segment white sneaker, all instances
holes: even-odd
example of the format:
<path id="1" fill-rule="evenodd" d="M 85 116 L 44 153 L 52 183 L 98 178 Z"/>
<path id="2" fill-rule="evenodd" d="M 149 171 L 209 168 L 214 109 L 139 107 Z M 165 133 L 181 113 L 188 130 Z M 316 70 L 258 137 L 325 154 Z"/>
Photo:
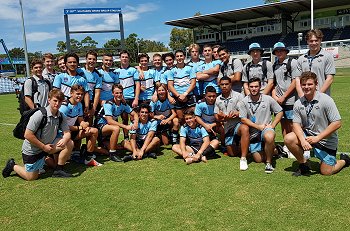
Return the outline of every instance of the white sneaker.
<path id="1" fill-rule="evenodd" d="M 244 171 L 248 169 L 248 166 L 246 158 L 241 158 L 240 161 L 240 170 Z"/>
<path id="2" fill-rule="evenodd" d="M 269 173 L 267 174 L 273 173 L 274 169 L 272 165 L 270 164 L 272 163 L 266 163 L 265 168 L 265 173 Z"/>
<path id="3" fill-rule="evenodd" d="M 44 168 L 40 168 L 42 169 L 39 169 L 39 175 L 46 173 L 46 170 Z"/>
<path id="4" fill-rule="evenodd" d="M 311 158 L 311 155 L 310 151 L 304 151 L 304 155 L 303 153 L 304 159 L 306 159 L 307 160 Z"/>

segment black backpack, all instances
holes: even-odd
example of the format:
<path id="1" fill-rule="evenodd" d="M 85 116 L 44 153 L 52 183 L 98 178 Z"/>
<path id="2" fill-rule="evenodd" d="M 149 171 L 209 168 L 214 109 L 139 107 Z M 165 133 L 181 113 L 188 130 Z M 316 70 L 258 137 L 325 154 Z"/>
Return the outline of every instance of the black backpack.
<path id="1" fill-rule="evenodd" d="M 294 58 L 290 57 L 289 56 L 288 61 L 286 64 L 286 68 L 287 70 L 284 75 L 285 75 L 285 77 L 291 76 L 292 71 L 291 70 L 291 64 L 293 59 Z M 278 60 L 276 60 L 273 65 L 273 71 L 275 72 L 277 64 L 278 64 Z M 274 74 L 274 82 L 276 85 L 277 80 L 276 82 L 276 78 Z"/>
<path id="2" fill-rule="evenodd" d="M 19 110 L 21 115 L 23 115 L 24 112 L 30 110 L 30 107 L 26 104 L 25 100 L 24 89 L 24 84 L 19 94 L 18 100 L 19 104 L 19 106 L 18 110 Z M 31 97 L 33 101 L 34 98 L 34 95 L 37 91 L 38 93 L 38 86 L 37 82 L 34 77 L 30 77 L 29 79 L 31 79 L 32 83 L 32 93 Z M 46 79 L 43 80 L 48 84 L 49 88 L 50 91 L 52 87 L 50 81 Z M 27 78 L 26 82 L 28 80 Z M 40 92 L 39 93 L 40 95 Z"/>
<path id="3" fill-rule="evenodd" d="M 221 65 L 220 67 L 220 71 L 224 77 L 225 75 L 226 77 L 225 72 L 226 70 L 224 69 L 228 69 L 228 64 L 227 66 Z M 231 67 L 234 74 L 234 62 L 236 59 L 237 58 L 232 58 L 231 65 Z M 242 63 L 242 62 L 239 58 L 238 60 Z"/>
<path id="4" fill-rule="evenodd" d="M 13 131 L 13 134 L 16 138 L 24 140 L 24 135 L 26 128 L 31 116 L 36 112 L 40 110 L 43 116 L 38 129 L 35 133 L 40 129 L 44 128 L 47 122 L 47 112 L 45 108 L 46 107 L 39 107 L 37 108 L 31 109 L 24 112 L 21 117 L 20 120 Z M 61 124 L 63 119 L 61 112 L 59 112 L 59 128 Z"/>
<path id="5" fill-rule="evenodd" d="M 264 59 L 263 61 L 262 59 L 262 66 L 261 64 L 263 75 L 262 81 L 263 80 L 267 78 L 267 67 L 266 62 L 268 61 Z M 249 82 L 249 72 L 252 65 L 252 62 L 249 62 L 246 66 L 246 71 L 247 79 Z"/>

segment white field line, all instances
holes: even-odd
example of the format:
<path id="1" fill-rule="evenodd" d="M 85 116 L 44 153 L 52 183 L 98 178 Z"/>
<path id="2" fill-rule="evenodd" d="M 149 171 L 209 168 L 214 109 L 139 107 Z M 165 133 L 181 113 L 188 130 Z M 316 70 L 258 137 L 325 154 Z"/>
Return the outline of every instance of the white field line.
<path id="1" fill-rule="evenodd" d="M 16 126 L 16 124 L 4 123 L 0 123 L 0 125 L 9 126 Z"/>

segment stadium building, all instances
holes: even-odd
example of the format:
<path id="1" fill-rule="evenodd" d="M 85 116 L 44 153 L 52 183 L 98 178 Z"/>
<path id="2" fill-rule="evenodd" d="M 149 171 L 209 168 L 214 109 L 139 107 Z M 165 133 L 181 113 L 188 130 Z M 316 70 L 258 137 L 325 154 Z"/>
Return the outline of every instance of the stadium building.
<path id="1" fill-rule="evenodd" d="M 311 0 L 293 0 L 245 8 L 210 14 L 195 16 L 187 18 L 174 20 L 165 22 L 165 24 L 179 27 L 193 29 L 194 41 L 200 45 L 209 44 L 218 44 L 226 46 L 233 54 L 242 59 L 249 58 L 246 54 L 249 45 L 253 42 L 258 42 L 266 50 L 265 55 L 272 59 L 271 54 L 271 49 L 276 42 L 280 41 L 285 43 L 291 51 L 290 55 L 295 56 L 306 51 L 307 47 L 306 42 L 304 38 L 306 33 L 311 27 Z M 323 47 L 332 52 L 335 58 L 337 67 L 346 65 L 350 67 L 350 4 L 349 0 L 339 0 L 335 1 L 323 0 L 314 0 L 314 28 L 321 29 L 324 34 L 323 43 Z M 298 42 L 298 34 L 302 33 L 301 40 Z"/>

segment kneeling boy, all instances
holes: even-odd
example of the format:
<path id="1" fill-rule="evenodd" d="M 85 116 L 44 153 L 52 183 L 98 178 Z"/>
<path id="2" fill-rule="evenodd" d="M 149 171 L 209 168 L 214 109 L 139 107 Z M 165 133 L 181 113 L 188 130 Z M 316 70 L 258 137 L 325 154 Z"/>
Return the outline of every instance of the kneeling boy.
<path id="1" fill-rule="evenodd" d="M 175 144 L 172 149 L 175 153 L 183 157 L 183 158 L 187 164 L 191 164 L 191 163 L 200 161 L 207 162 L 206 156 L 212 155 L 218 147 L 220 142 L 216 139 L 210 141 L 208 132 L 196 122 L 196 119 L 193 110 L 189 109 L 184 112 L 185 125 L 181 126 L 180 131 L 180 144 Z M 190 141 L 186 146 L 186 140 Z"/>

